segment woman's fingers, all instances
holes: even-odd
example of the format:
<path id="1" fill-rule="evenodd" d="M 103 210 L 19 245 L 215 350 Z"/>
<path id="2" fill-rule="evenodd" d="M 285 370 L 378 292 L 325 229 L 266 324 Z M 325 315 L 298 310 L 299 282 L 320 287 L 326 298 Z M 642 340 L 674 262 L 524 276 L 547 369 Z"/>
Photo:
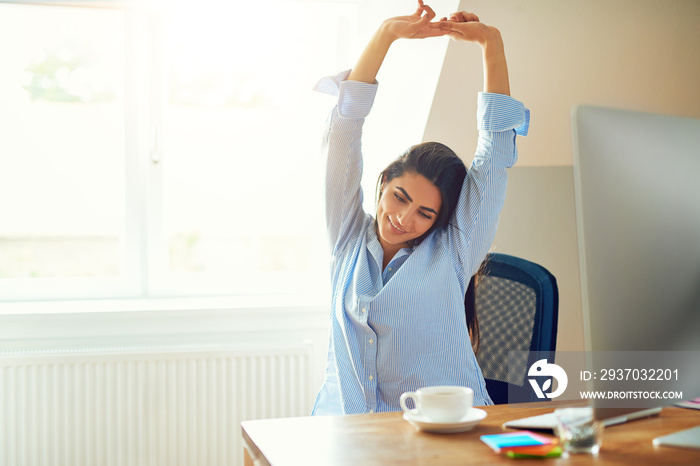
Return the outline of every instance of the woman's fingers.
<path id="1" fill-rule="evenodd" d="M 479 22 L 479 18 L 476 14 L 463 11 L 453 13 L 450 17 L 450 21 L 457 22 Z"/>
<path id="2" fill-rule="evenodd" d="M 414 15 L 422 21 L 426 20 L 430 21 L 435 17 L 435 13 L 430 6 L 424 4 L 423 0 L 418 0 L 418 7 Z M 423 13 L 427 13 L 424 16 Z"/>
<path id="3" fill-rule="evenodd" d="M 474 21 L 463 22 L 461 21 L 445 21 L 439 23 L 444 32 L 452 38 L 458 40 L 474 41 L 475 42 L 482 43 L 486 38 L 486 34 L 488 33 L 489 27 L 480 22 Z"/>
<path id="4" fill-rule="evenodd" d="M 459 36 L 463 31 L 449 31 L 441 27 L 441 24 L 448 22 L 455 24 L 464 24 L 469 22 L 478 21 L 476 15 L 464 11 L 453 13 L 450 18 L 444 17 L 439 21 L 434 21 L 436 17 L 436 13 L 430 6 L 425 4 L 422 0 L 418 0 L 418 7 L 413 14 L 406 16 L 401 16 L 389 19 L 385 21 L 385 25 L 388 25 L 389 34 L 393 35 L 394 39 L 401 38 L 422 38 L 446 35 L 450 32 L 457 32 Z"/>
<path id="5" fill-rule="evenodd" d="M 421 20 L 425 20 L 428 22 L 433 21 L 431 20 L 435 18 L 436 14 L 432 8 L 430 6 L 422 4 L 422 1 L 421 4 L 421 9 L 427 14 L 421 18 Z"/>
<path id="6" fill-rule="evenodd" d="M 424 3 L 420 0 L 417 2 L 419 3 L 418 7 L 412 16 L 419 18 L 422 16 L 424 4 L 422 4 Z"/>

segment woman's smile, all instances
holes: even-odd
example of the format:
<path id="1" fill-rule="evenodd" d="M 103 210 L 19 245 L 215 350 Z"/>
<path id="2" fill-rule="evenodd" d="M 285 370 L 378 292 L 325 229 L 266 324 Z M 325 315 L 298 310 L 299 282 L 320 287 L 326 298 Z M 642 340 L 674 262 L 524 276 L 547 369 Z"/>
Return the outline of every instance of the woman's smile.
<path id="1" fill-rule="evenodd" d="M 397 226 L 397 221 L 396 223 L 392 221 L 390 216 L 387 215 L 387 218 L 393 231 L 398 234 L 402 234 L 407 233 L 407 231 L 401 227 Z"/>
<path id="2" fill-rule="evenodd" d="M 435 222 L 437 215 L 442 205 L 442 199 L 439 189 L 424 176 L 411 172 L 407 172 L 386 182 L 382 187 L 382 192 L 377 209 L 378 236 L 386 257 L 392 257 L 399 249 L 409 246 L 411 241 L 418 238 L 429 230 Z"/>

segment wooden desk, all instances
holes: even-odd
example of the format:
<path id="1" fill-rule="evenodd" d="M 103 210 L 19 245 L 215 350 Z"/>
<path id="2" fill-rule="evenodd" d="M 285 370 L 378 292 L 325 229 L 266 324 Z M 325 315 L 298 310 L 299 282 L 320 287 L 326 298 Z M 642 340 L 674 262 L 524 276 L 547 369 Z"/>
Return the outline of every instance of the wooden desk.
<path id="1" fill-rule="evenodd" d="M 665 407 L 660 415 L 609 427 L 605 430 L 602 448 L 598 456 L 575 455 L 565 458 L 542 460 L 513 460 L 495 453 L 478 438 L 482 435 L 502 432 L 502 422 L 545 413 L 565 404 L 559 401 L 524 405 L 502 405 L 485 407 L 489 416 L 472 431 L 454 434 L 432 434 L 420 432 L 403 419 L 401 413 L 368 414 L 332 417 L 309 417 L 248 421 L 242 422 L 242 433 L 246 448 L 244 453 L 246 466 L 259 464 L 277 466 L 302 465 L 390 465 L 405 464 L 428 465 L 490 464 L 506 463 L 516 465 L 536 463 L 540 465 L 579 464 L 700 464 L 700 450 L 652 446 L 652 438 L 700 425 L 700 411 L 675 407 Z"/>

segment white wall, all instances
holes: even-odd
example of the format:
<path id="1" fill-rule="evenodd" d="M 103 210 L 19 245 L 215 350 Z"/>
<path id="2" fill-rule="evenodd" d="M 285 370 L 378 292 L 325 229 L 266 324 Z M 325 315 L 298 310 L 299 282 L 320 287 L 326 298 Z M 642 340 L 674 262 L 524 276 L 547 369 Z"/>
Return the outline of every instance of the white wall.
<path id="1" fill-rule="evenodd" d="M 518 141 L 521 155 L 519 166 L 572 165 L 569 112 L 574 104 L 588 104 L 700 118 L 700 3 L 696 0 L 571 0 L 564 2 L 556 0 L 521 1 L 517 0 L 471 0 L 460 2 L 460 9 L 477 12 L 482 22 L 498 27 L 504 39 L 509 69 L 512 95 L 525 103 L 530 109 L 533 117 L 530 135 Z M 476 143 L 474 94 L 483 86 L 480 50 L 478 46 L 450 41 L 424 138 L 440 140 L 470 160 Z"/>
<path id="2" fill-rule="evenodd" d="M 520 160 L 511 171 L 509 189 L 493 251 L 517 255 L 542 264 L 556 275 L 560 290 L 558 350 L 583 350 L 582 318 L 574 207 L 570 113 L 575 104 L 585 104 L 700 118 L 700 3 L 696 0 L 569 0 L 500 1 L 471 0 L 460 2 L 460 9 L 476 12 L 481 21 L 498 27 L 504 39 L 509 69 L 512 95 L 525 103 L 532 113 L 530 136 L 518 140 Z M 438 140 L 451 146 L 467 163 L 471 161 L 476 143 L 475 95 L 483 86 L 480 48 L 475 45 L 450 41 L 423 140 Z"/>

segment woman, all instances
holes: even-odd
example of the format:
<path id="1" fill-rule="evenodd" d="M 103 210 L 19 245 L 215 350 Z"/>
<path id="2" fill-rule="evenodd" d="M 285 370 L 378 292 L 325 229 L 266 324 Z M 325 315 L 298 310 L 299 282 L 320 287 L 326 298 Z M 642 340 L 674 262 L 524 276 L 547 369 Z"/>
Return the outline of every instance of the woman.
<path id="1" fill-rule="evenodd" d="M 509 97 L 509 81 L 500 31 L 480 23 L 476 15 L 460 12 L 436 22 L 433 10 L 421 2 L 413 15 L 390 18 L 382 23 L 352 70 L 318 82 L 317 89 L 339 97 L 330 117 L 324 147 L 327 154 L 326 203 L 327 226 L 332 254 L 331 274 L 333 291 L 330 340 L 325 380 L 314 405 L 314 414 L 347 414 L 399 410 L 400 394 L 430 385 L 461 385 L 473 388 L 475 405 L 492 405 L 465 326 L 464 296 L 471 276 L 476 272 L 490 247 L 505 196 L 507 168 L 516 162 L 515 133 L 526 134 L 530 115 L 521 103 Z M 453 151 L 438 143 L 418 144 L 379 174 L 376 219 L 363 211 L 360 182 L 362 173 L 361 132 L 377 90 L 376 75 L 392 43 L 399 38 L 425 38 L 445 35 L 481 45 L 483 52 L 485 91 L 479 94 L 478 119 L 480 134 L 475 159 L 468 172 Z"/>

